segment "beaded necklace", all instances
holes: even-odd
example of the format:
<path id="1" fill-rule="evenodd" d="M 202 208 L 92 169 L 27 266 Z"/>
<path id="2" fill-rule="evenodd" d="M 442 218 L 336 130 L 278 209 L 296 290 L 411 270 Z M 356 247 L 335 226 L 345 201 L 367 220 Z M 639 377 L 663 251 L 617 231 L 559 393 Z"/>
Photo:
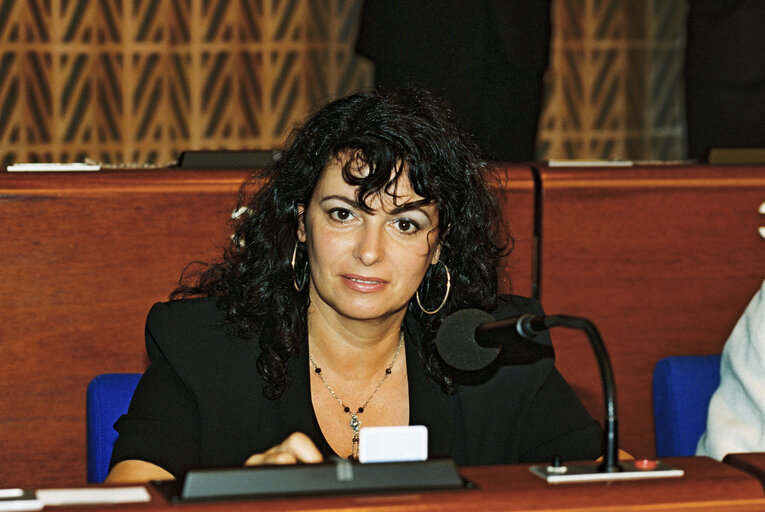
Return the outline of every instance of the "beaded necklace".
<path id="1" fill-rule="evenodd" d="M 363 413 L 368 404 L 374 397 L 380 389 L 391 372 L 404 341 L 404 334 L 401 330 L 398 343 L 392 359 L 390 363 L 386 368 L 384 374 L 374 390 L 362 405 L 354 411 L 344 403 L 328 383 L 322 373 L 321 369 L 315 362 L 309 353 L 309 359 L 314 370 L 318 377 L 333 397 L 350 417 L 349 425 L 353 432 L 351 453 L 348 458 L 355 461 L 358 461 L 359 443 L 359 430 L 362 423 L 358 415 Z"/>

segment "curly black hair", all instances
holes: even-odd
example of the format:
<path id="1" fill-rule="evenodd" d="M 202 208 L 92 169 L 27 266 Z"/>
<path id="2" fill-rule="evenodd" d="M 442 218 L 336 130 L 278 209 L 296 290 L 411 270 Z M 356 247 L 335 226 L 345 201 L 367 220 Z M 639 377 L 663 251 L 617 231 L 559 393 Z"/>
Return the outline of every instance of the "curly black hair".
<path id="1" fill-rule="evenodd" d="M 246 206 L 246 213 L 234 222 L 232 241 L 221 260 L 185 277 L 170 298 L 198 295 L 215 297 L 239 340 L 257 337 L 262 351 L 257 367 L 265 383 L 264 394 L 271 398 L 281 396 L 287 385 L 286 361 L 307 343 L 308 286 L 298 293 L 293 283 L 295 276 L 291 263 L 299 221 L 298 205 L 307 205 L 327 162 L 342 155 L 355 155 L 343 166 L 343 179 L 357 188 L 357 202 L 368 209 L 367 198 L 379 192 L 394 194 L 397 177 L 406 171 L 415 193 L 438 206 L 440 259 L 451 270 L 451 292 L 445 306 L 436 314 L 426 316 L 413 298 L 408 306 L 407 326 L 421 342 L 418 348 L 429 375 L 447 392 L 453 391 L 453 381 L 437 354 L 433 338 L 446 315 L 463 308 L 491 309 L 496 305 L 498 264 L 511 245 L 502 223 L 500 209 L 488 185 L 489 168 L 476 147 L 455 125 L 447 108 L 427 92 L 410 88 L 382 93 L 360 93 L 331 102 L 309 117 L 290 137 L 279 159 L 269 168 L 253 172 L 240 191 L 240 204 Z M 436 309 L 445 293 L 446 282 L 441 265 L 431 265 L 418 291 L 426 309 Z M 301 242 L 297 250 L 297 269 L 307 266 L 306 247 Z M 364 176 L 355 171 L 360 163 L 370 169 Z"/>

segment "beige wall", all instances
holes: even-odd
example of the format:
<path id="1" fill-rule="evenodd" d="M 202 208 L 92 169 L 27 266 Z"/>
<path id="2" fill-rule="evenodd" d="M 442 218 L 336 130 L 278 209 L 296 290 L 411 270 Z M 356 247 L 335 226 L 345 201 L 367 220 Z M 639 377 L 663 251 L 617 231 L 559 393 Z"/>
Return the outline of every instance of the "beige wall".
<path id="1" fill-rule="evenodd" d="M 685 155 L 685 122 L 682 79 L 686 8 L 686 0 L 554 0 L 552 60 L 547 82 L 547 104 L 540 123 L 539 158 L 594 158 L 650 160 L 677 160 Z"/>

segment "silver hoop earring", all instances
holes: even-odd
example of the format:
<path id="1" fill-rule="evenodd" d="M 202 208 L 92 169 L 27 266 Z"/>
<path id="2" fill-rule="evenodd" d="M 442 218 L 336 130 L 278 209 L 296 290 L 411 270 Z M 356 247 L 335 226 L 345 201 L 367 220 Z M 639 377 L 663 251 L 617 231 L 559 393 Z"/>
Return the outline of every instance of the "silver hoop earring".
<path id="1" fill-rule="evenodd" d="M 446 288 L 446 292 L 439 306 L 434 310 L 429 311 L 424 308 L 420 300 L 419 293 L 419 289 L 416 293 L 416 300 L 420 308 L 425 314 L 432 315 L 438 313 L 445 305 L 450 293 L 451 280 L 450 273 L 448 267 L 440 260 L 437 262 L 442 264 L 445 270 L 447 279 Z"/>
<path id="2" fill-rule="evenodd" d="M 307 261 L 304 269 L 302 283 L 298 285 L 296 277 L 297 277 L 296 264 L 297 249 L 298 247 L 299 241 L 296 241 L 293 251 L 291 262 L 293 273 L 293 286 L 297 292 L 302 292 L 306 285 L 308 280 L 308 270 L 307 272 L 308 265 Z"/>

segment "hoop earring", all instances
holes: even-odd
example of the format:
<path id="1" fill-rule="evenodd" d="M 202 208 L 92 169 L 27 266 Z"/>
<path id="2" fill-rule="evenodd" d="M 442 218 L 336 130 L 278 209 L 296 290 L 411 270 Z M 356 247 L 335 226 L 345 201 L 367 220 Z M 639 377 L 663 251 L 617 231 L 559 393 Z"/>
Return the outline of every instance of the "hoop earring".
<path id="1" fill-rule="evenodd" d="M 296 264 L 297 249 L 300 241 L 296 241 L 293 252 L 291 260 L 291 264 L 293 272 L 293 286 L 297 292 L 302 292 L 306 285 L 308 280 L 308 273 L 307 271 L 308 265 L 307 261 L 304 269 L 302 283 L 298 285 L 296 277 L 297 277 Z"/>
<path id="2" fill-rule="evenodd" d="M 432 315 L 438 313 L 445 305 L 450 293 L 451 280 L 450 273 L 448 267 L 440 260 L 437 262 L 442 264 L 445 270 L 447 279 L 446 288 L 446 292 L 439 306 L 434 310 L 426 310 L 423 306 L 420 300 L 419 294 L 419 290 L 417 290 L 416 295 L 416 300 L 420 308 L 424 313 L 428 315 Z"/>

